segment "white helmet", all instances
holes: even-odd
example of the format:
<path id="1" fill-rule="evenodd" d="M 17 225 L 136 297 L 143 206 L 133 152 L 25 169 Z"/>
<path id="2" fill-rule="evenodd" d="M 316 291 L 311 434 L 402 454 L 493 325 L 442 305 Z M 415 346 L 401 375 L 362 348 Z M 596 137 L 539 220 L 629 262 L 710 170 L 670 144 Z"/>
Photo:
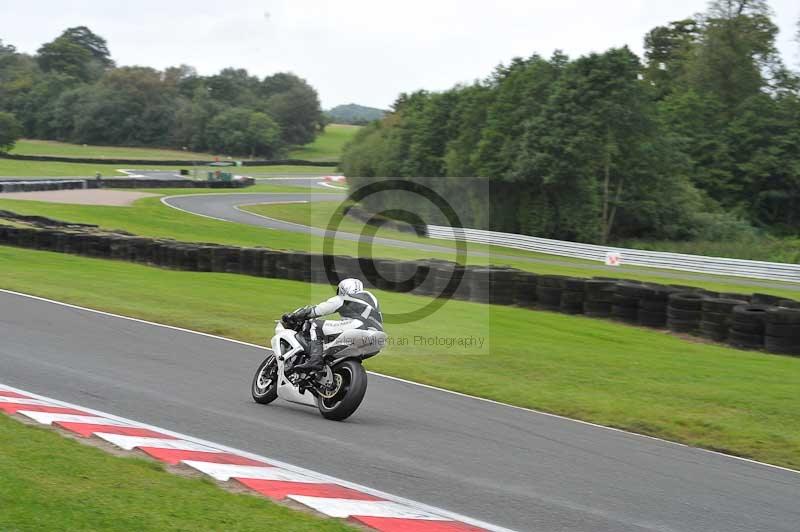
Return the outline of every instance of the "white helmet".
<path id="1" fill-rule="evenodd" d="M 353 278 L 348 278 L 341 281 L 338 285 L 337 291 L 338 295 L 342 296 L 351 295 L 363 291 L 363 284 L 360 280 Z"/>

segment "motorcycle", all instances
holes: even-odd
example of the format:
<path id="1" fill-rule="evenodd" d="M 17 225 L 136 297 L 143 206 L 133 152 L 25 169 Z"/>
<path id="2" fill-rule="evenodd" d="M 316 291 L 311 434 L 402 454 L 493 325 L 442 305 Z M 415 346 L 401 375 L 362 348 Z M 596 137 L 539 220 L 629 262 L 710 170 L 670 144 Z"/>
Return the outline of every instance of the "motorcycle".
<path id="1" fill-rule="evenodd" d="M 317 408 L 325 419 L 341 421 L 352 415 L 363 401 L 367 387 L 367 374 L 362 365 L 362 361 L 379 353 L 386 342 L 387 336 L 383 331 L 355 329 L 345 331 L 323 347 L 324 366 L 322 370 L 309 372 L 293 369 L 308 359 L 308 344 L 302 333 L 303 320 L 293 320 L 287 315 L 281 320 L 276 321 L 275 334 L 271 340 L 272 353 L 259 365 L 252 382 L 251 390 L 254 401 L 261 404 L 269 404 L 279 397 L 290 402 Z"/>

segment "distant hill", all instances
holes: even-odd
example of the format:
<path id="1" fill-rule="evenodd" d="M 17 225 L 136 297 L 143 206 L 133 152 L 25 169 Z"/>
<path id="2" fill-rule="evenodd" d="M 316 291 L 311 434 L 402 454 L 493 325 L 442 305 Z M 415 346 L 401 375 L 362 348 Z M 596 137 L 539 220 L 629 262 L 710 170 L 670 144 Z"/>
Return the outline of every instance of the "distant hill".
<path id="1" fill-rule="evenodd" d="M 337 106 L 324 113 L 329 117 L 331 122 L 345 124 L 356 124 L 361 125 L 383 118 L 387 111 L 379 109 L 359 105 L 351 103 Z"/>

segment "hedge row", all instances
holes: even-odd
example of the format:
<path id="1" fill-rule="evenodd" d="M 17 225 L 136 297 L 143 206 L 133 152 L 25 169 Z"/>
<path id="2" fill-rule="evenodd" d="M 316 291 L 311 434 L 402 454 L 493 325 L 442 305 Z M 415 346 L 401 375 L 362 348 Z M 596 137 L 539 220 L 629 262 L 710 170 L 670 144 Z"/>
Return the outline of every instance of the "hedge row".
<path id="1" fill-rule="evenodd" d="M 370 287 L 386 290 L 485 303 L 544 309 L 599 318 L 607 318 L 633 324 L 695 335 L 743 348 L 765 349 L 769 352 L 800 355 L 800 303 L 762 294 L 721 294 L 686 286 L 645 283 L 608 278 L 588 279 L 536 274 L 509 268 L 485 267 L 463 267 L 447 261 L 430 260 L 418 261 L 375 260 L 263 249 L 189 243 L 114 233 L 110 234 L 84 228 L 20 228 L 0 225 L 0 244 L 128 261 L 189 271 L 230 273 L 317 283 L 335 283 L 346 277 L 359 277 Z M 46 224 L 47 219 L 29 220 Z"/>
<path id="2" fill-rule="evenodd" d="M 99 164 L 138 165 L 188 166 L 195 165 L 207 166 L 218 161 L 187 160 L 135 159 L 67 157 L 57 156 L 27 155 L 0 153 L 0 157 L 9 159 L 48 162 L 57 162 Z M 336 167 L 340 164 L 335 161 L 310 161 L 294 159 L 287 159 L 283 160 L 252 160 L 242 161 L 242 166 L 273 166 L 278 165 L 301 166 Z"/>

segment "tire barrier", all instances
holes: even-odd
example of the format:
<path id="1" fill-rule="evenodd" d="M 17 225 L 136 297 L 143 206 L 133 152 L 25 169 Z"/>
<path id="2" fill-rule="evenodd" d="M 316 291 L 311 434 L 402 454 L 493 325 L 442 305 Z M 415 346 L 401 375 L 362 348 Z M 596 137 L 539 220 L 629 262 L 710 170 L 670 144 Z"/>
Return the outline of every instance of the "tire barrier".
<path id="1" fill-rule="evenodd" d="M 659 285 L 651 284 L 642 287 L 639 300 L 638 321 L 639 325 L 655 328 L 665 328 L 667 325 L 668 316 L 667 312 L 669 297 L 676 289 Z"/>
<path id="2" fill-rule="evenodd" d="M 122 178 L 75 180 L 7 181 L 0 182 L 0 193 L 84 189 L 114 188 L 243 188 L 255 185 L 255 179 L 245 176 L 228 181 L 213 181 L 184 179 L 164 180 L 137 178 Z"/>
<path id="3" fill-rule="evenodd" d="M 708 297 L 702 301 L 701 308 L 702 312 L 699 335 L 714 341 L 723 342 L 728 338 L 734 308 L 747 302 L 739 299 L 717 298 Z"/>
<path id="4" fill-rule="evenodd" d="M 568 278 L 563 280 L 562 284 L 563 288 L 561 294 L 559 311 L 563 313 L 570 314 L 582 314 L 585 297 L 585 286 L 586 280 L 581 278 Z"/>
<path id="5" fill-rule="evenodd" d="M 250 177 L 243 176 L 229 181 L 218 181 L 183 179 L 165 179 L 123 178 L 95 179 L 87 180 L 87 188 L 93 189 L 102 188 L 204 188 L 219 189 L 242 188 L 248 187 L 255 184 L 255 179 Z"/>
<path id="6" fill-rule="evenodd" d="M 584 288 L 585 293 L 584 302 L 584 314 L 591 317 L 606 318 L 610 317 L 616 288 L 616 280 L 602 279 L 597 278 L 584 281 Z"/>
<path id="7" fill-rule="evenodd" d="M 87 180 L 32 180 L 28 181 L 22 180 L 12 180 L 10 181 L 0 181 L 0 193 L 23 192 L 41 191 L 62 190 L 83 189 L 87 188 Z"/>
<path id="8" fill-rule="evenodd" d="M 402 232 L 416 234 L 420 236 L 427 236 L 426 225 L 415 225 L 377 214 L 368 211 L 355 204 L 351 204 L 345 208 L 344 213 L 345 215 L 368 225 L 394 230 Z"/>
<path id="9" fill-rule="evenodd" d="M 630 281 L 623 281 L 618 283 L 612 300 L 611 315 L 612 319 L 632 324 L 639 324 L 639 301 L 645 293 L 646 287 L 642 284 Z"/>
<path id="10" fill-rule="evenodd" d="M 731 322 L 728 339 L 728 343 L 735 347 L 750 349 L 761 349 L 764 345 L 765 319 L 768 311 L 773 307 L 757 304 L 747 304 L 734 307 Z"/>
<path id="11" fill-rule="evenodd" d="M 699 291 L 693 291 L 689 292 L 676 292 L 669 295 L 667 310 L 667 325 L 668 329 L 674 332 L 687 333 L 694 333 L 699 331 L 700 323 L 702 319 L 702 305 L 703 301 L 707 296 Z"/>
<path id="12" fill-rule="evenodd" d="M 539 307 L 548 310 L 558 311 L 561 307 L 561 296 L 563 291 L 564 282 L 568 277 L 556 275 L 541 275 L 538 279 L 536 294 Z"/>
<path id="13" fill-rule="evenodd" d="M 765 317 L 765 331 L 764 342 L 766 350 L 771 353 L 800 356 L 800 310 L 796 308 L 778 307 L 774 307 L 767 310 Z"/>
<path id="14" fill-rule="evenodd" d="M 693 287 L 647 283 L 610 278 L 583 279 L 557 275 L 539 275 L 510 268 L 462 266 L 443 260 L 399 261 L 386 259 L 373 261 L 374 275 L 366 275 L 365 285 L 371 288 L 482 303 L 532 308 L 611 319 L 641 326 L 692 334 L 743 349 L 762 349 L 772 353 L 800 356 L 800 302 L 762 294 L 718 294 Z M 344 256 L 334 256 L 335 271 L 328 271 L 323 256 L 306 253 L 186 242 L 137 236 L 123 233 L 106 233 L 93 226 L 85 226 L 0 211 L 0 216 L 28 226 L 0 225 L 0 244 L 49 251 L 120 260 L 186 271 L 227 273 L 326 284 L 347 277 L 365 277 L 367 260 Z M 443 294 L 453 277 L 461 277 L 461 281 L 452 294 Z"/>

